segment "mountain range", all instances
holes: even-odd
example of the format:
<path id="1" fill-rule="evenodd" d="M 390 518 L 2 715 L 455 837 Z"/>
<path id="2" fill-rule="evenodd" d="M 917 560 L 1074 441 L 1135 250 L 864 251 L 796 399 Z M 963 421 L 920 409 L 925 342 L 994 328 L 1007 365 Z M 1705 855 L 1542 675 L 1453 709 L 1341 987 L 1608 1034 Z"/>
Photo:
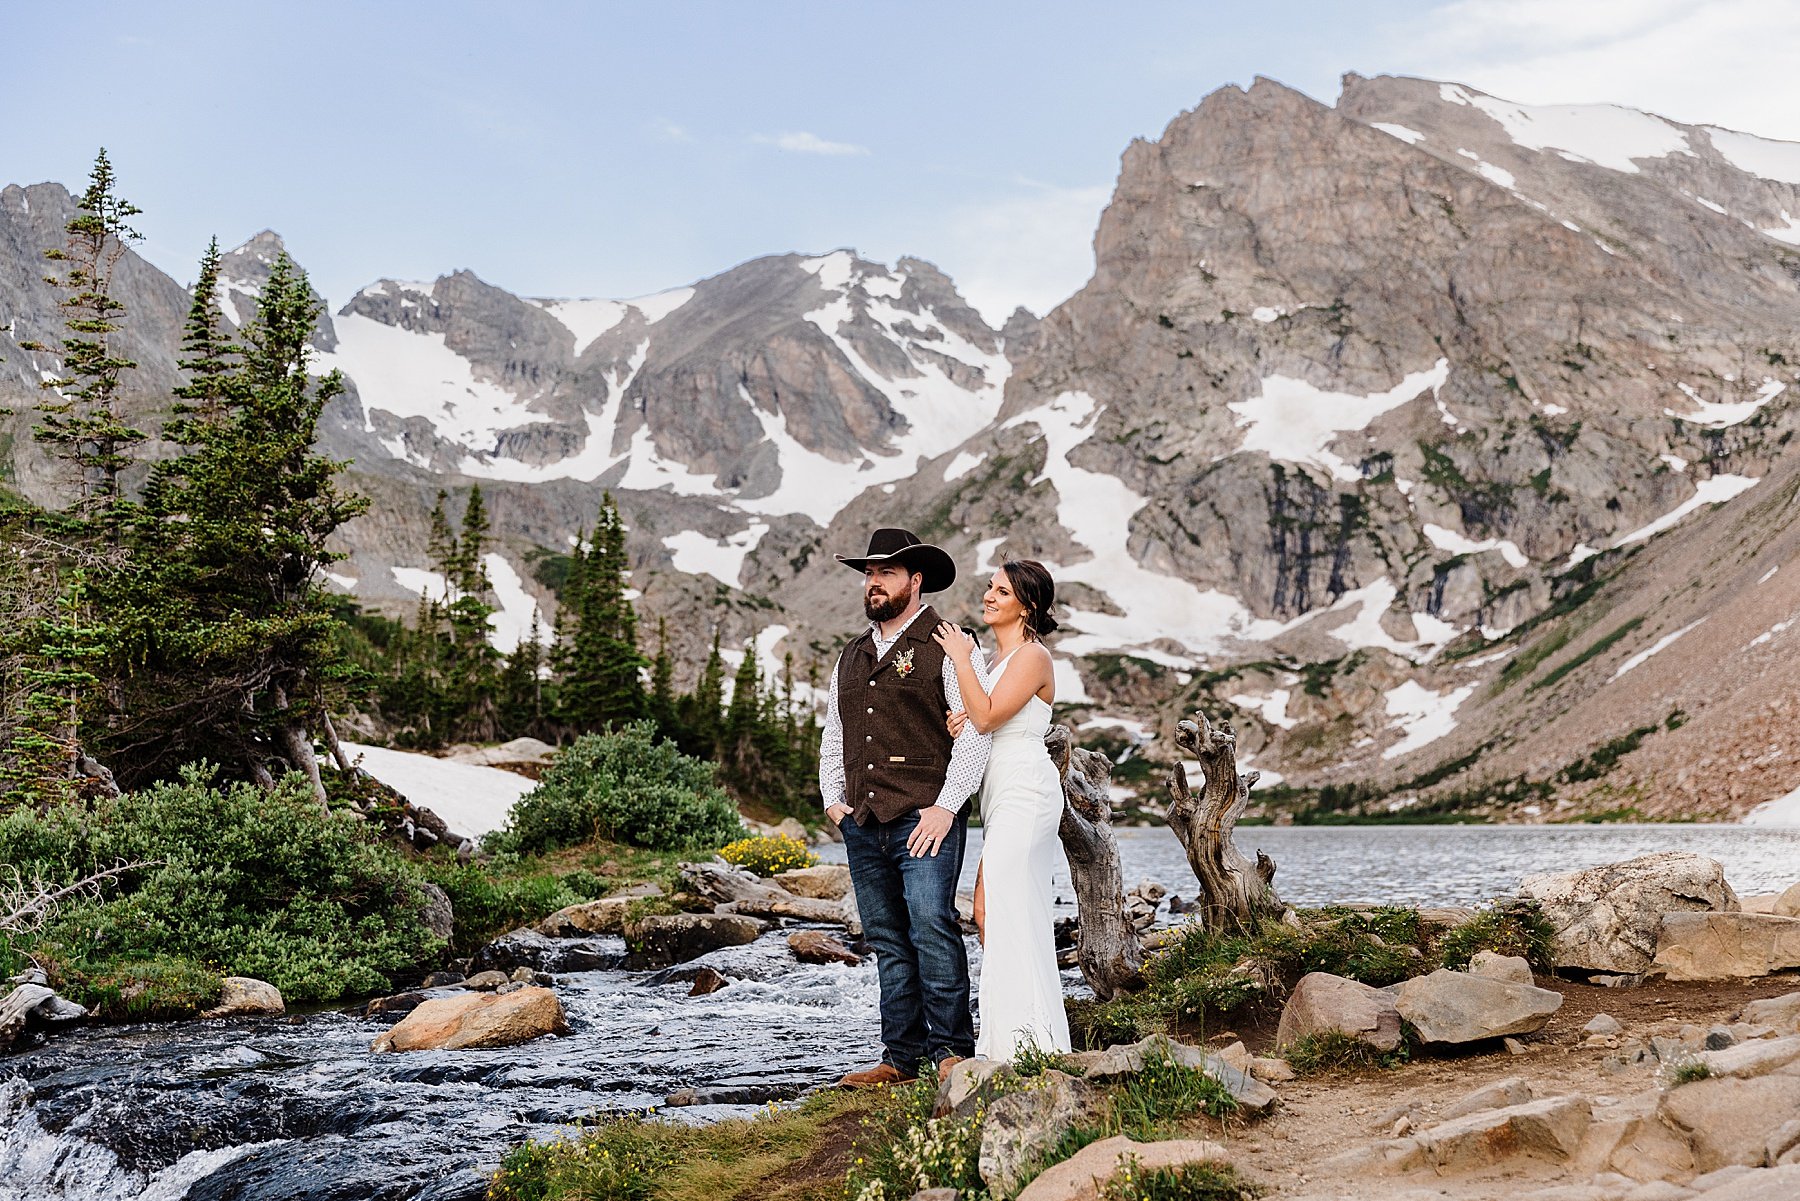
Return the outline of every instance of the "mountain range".
<path id="1" fill-rule="evenodd" d="M 1522 106 L 1449 82 L 1349 75 L 1334 106 L 1267 80 L 1221 90 L 1125 151 L 1087 285 L 1041 320 L 1022 310 L 996 330 L 927 262 L 871 263 L 850 250 L 760 258 L 689 286 L 629 301 L 522 298 L 460 270 L 428 283 L 379 279 L 336 308 L 315 337 L 318 369 L 341 368 L 351 385 L 320 430 L 374 510 L 348 528 L 334 584 L 369 606 L 404 614 L 428 587 L 425 517 L 437 492 L 481 486 L 495 525 L 496 642 L 509 648 L 553 601 L 539 568 L 579 534 L 609 490 L 626 516 L 639 607 L 668 621 L 690 663 L 717 626 L 728 645 L 821 671 L 859 619 L 854 581 L 831 556 L 859 550 L 874 525 L 904 524 L 955 553 L 964 576 L 942 607 L 970 622 L 985 572 L 1007 555 L 1042 558 L 1057 575 L 1065 633 L 1056 643 L 1062 711 L 1094 745 L 1143 760 L 1163 755 L 1175 720 L 1194 706 L 1233 716 L 1269 809 L 1324 806 L 1521 816 L 1732 816 L 1799 786 L 1789 628 L 1800 614 L 1793 389 L 1800 376 L 1800 146 L 1609 106 Z M 37 261 L 73 210 L 63 187 L 0 190 L 0 403 L 26 405 L 55 363 L 16 344 L 61 334 Z M 135 254 L 120 264 L 135 412 L 165 407 L 187 291 Z M 227 256 L 220 301 L 241 322 L 281 241 L 265 231 Z M 52 501 L 54 479 L 17 417 L 0 434 L 11 486 Z"/>

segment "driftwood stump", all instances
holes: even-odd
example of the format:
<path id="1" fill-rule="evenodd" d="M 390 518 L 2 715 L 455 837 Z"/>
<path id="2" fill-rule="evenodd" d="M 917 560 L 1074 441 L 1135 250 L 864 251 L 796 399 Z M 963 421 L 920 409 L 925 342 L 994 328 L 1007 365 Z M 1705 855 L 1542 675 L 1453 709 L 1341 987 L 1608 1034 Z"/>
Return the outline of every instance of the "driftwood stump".
<path id="1" fill-rule="evenodd" d="M 1061 776 L 1064 801 L 1059 833 L 1070 867 L 1079 913 L 1077 956 L 1083 975 L 1100 1001 L 1142 987 L 1143 948 L 1127 914 L 1119 849 L 1111 827 L 1110 761 L 1103 755 L 1075 746 L 1068 727 L 1057 725 L 1046 731 L 1045 745 Z"/>
<path id="2" fill-rule="evenodd" d="M 1235 734 L 1228 722 L 1211 723 L 1197 710 L 1192 718 L 1179 722 L 1176 741 L 1184 752 L 1198 760 L 1205 778 L 1200 794 L 1191 792 L 1183 765 L 1178 762 L 1167 783 L 1171 801 L 1166 819 L 1182 844 L 1200 884 L 1199 913 L 1207 929 L 1251 931 L 1263 917 L 1281 918 L 1285 910 L 1271 885 L 1277 866 L 1260 850 L 1253 865 L 1233 844 L 1232 831 L 1247 805 L 1250 790 L 1260 773 L 1239 774 L 1236 767 Z"/>

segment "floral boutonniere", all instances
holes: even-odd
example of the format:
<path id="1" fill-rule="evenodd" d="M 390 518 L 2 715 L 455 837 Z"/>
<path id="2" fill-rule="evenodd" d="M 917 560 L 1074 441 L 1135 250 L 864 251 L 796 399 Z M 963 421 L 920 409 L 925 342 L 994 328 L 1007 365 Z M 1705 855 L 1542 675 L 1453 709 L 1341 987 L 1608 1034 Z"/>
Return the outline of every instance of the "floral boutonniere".
<path id="1" fill-rule="evenodd" d="M 909 676 L 914 669 L 914 648 L 910 648 L 894 658 L 893 667 L 894 673 L 903 678 Z"/>

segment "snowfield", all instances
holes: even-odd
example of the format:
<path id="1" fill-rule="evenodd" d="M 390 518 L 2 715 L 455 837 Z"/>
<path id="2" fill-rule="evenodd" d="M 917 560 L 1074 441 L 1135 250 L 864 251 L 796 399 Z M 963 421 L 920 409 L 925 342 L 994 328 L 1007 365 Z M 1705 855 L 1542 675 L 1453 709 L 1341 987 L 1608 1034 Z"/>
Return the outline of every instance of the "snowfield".
<path id="1" fill-rule="evenodd" d="M 504 826 L 514 804 L 536 785 L 528 778 L 496 768 L 453 762 L 423 754 L 345 742 L 343 746 L 350 758 L 377 780 L 393 788 L 413 804 L 433 810 L 457 834 L 478 839 Z"/>

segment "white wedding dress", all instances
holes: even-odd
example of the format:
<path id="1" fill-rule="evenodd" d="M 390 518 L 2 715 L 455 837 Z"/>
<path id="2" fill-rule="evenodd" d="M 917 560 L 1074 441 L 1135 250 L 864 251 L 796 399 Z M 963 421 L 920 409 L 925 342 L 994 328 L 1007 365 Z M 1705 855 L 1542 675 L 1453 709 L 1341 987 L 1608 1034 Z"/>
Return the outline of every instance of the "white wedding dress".
<path id="1" fill-rule="evenodd" d="M 1018 713 L 993 732 L 990 756 L 979 797 L 983 829 L 981 868 L 985 899 L 985 937 L 978 995 L 980 1025 L 976 1056 L 1009 1062 L 1028 1043 L 1043 1051 L 1070 1051 L 1071 1041 L 1054 946 L 1052 877 L 1063 799 L 1060 777 L 1043 743 L 1051 718 L 1051 706 L 1034 694 Z M 1012 656 L 1008 655 L 982 684 L 991 695 Z"/>

